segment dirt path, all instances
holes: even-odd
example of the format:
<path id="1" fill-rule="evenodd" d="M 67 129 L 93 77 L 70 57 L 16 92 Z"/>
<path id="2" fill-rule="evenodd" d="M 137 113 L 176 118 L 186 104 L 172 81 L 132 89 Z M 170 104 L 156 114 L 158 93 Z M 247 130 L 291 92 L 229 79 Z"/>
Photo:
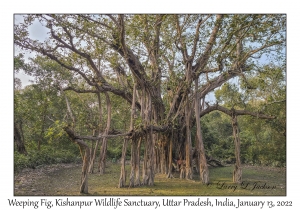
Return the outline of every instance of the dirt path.
<path id="1" fill-rule="evenodd" d="M 60 185 L 49 178 L 55 176 L 60 176 L 62 173 L 71 178 L 73 173 L 80 173 L 81 168 L 81 164 L 70 163 L 72 164 L 57 164 L 41 166 L 35 169 L 31 169 L 27 168 L 15 174 L 14 179 L 14 195 L 31 195 L 33 196 L 38 195 L 53 194 L 50 189 L 54 189 L 56 187 Z M 65 176 L 60 178 L 66 178 Z M 59 182 L 59 180 L 56 181 Z M 57 189 L 56 192 L 57 195 Z"/>

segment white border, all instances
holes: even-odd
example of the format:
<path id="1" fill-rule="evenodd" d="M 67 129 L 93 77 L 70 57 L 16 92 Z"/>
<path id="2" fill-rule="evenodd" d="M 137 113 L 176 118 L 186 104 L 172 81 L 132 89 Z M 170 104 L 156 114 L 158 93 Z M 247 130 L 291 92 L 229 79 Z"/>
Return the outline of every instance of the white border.
<path id="1" fill-rule="evenodd" d="M 1 98 L 0 116 L 1 162 L 1 176 L 0 205 L 4 209 L 9 209 L 7 198 L 13 198 L 13 101 L 13 14 L 18 13 L 93 13 L 287 13 L 287 26 L 287 85 L 288 89 L 287 98 L 287 127 L 287 197 L 241 197 L 241 199 L 254 200 L 293 200 L 293 207 L 290 209 L 298 209 L 294 207 L 300 207 L 298 195 L 299 185 L 299 181 L 296 177 L 299 173 L 299 164 L 297 156 L 299 153 L 299 141 L 297 129 L 299 130 L 298 110 L 300 106 L 298 100 L 299 81 L 300 75 L 299 62 L 299 24 L 298 5 L 293 1 L 263 0 L 242 1 L 238 0 L 230 1 L 219 0 L 209 1 L 193 1 L 189 0 L 179 1 L 164 1 L 160 0 L 144 1 L 135 0 L 101 1 L 90 1 L 88 0 L 75 2 L 69 1 L 61 1 L 15 0 L 1 5 L 1 16 L 0 20 L 1 24 L 0 40 L 1 44 L 0 52 L 1 70 L 0 94 Z M 145 199 L 156 200 L 163 199 L 160 197 L 145 197 Z M 26 200 L 31 197 L 24 197 L 21 199 Z M 34 200 L 40 200 L 40 198 L 31 198 Z M 238 198 L 240 197 L 230 197 L 230 199 Z M 54 196 L 49 199 L 55 199 Z M 84 197 L 78 198 L 84 200 Z M 224 197 L 216 197 L 222 199 Z"/>

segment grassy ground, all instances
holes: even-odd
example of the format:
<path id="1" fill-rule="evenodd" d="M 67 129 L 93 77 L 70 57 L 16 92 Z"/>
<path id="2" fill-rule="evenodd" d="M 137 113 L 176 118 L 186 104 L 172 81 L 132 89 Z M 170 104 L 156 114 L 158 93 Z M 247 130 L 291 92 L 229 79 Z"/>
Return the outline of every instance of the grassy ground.
<path id="1" fill-rule="evenodd" d="M 286 196 L 286 172 L 285 168 L 258 167 L 256 166 L 243 166 L 243 184 L 240 185 L 232 183 L 232 176 L 233 166 L 214 168 L 210 168 L 210 185 L 203 185 L 199 180 L 199 175 L 194 174 L 194 180 L 179 179 L 179 174 L 174 172 L 174 178 L 168 180 L 164 174 L 155 174 L 155 186 L 144 186 L 133 188 L 117 188 L 119 178 L 120 164 L 107 163 L 106 174 L 101 176 L 98 173 L 89 175 L 89 195 L 109 196 L 120 195 L 132 196 L 136 195 L 141 196 L 197 196 L 201 195 L 208 196 L 230 196 L 251 195 L 256 196 L 267 195 Z M 15 195 L 79 195 L 79 188 L 81 172 L 81 166 L 77 164 L 68 164 L 62 165 L 49 166 L 35 169 L 27 169 L 15 175 Z M 130 174 L 130 169 L 127 165 L 127 174 Z"/>

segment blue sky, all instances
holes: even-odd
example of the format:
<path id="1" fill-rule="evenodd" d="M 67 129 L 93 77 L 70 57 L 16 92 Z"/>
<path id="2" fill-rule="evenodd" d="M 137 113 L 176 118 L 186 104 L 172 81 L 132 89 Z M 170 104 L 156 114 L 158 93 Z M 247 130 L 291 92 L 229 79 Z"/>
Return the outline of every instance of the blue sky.
<path id="1" fill-rule="evenodd" d="M 46 28 L 41 26 L 40 22 L 36 20 L 35 20 L 28 30 L 31 38 L 34 39 L 41 41 L 45 41 L 48 36 L 47 33 L 48 32 Z M 22 83 L 22 87 L 24 87 L 27 85 L 31 84 L 30 80 L 33 80 L 33 77 L 30 76 L 25 74 L 25 72 L 21 71 L 19 73 L 15 75 L 16 77 L 20 79 Z M 22 22 L 23 22 L 23 15 L 16 15 L 18 14 L 14 15 L 14 19 L 16 24 Z M 34 52 L 32 53 L 26 53 L 24 54 L 26 61 L 29 57 L 33 57 L 35 54 Z M 16 55 L 20 53 L 20 52 L 16 47 L 15 53 Z"/>

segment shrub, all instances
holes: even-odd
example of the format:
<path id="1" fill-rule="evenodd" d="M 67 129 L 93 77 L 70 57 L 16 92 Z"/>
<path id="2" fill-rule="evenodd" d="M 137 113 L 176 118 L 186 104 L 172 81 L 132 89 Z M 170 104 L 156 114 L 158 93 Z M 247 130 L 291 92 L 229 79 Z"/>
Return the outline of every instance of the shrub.
<path id="1" fill-rule="evenodd" d="M 28 155 L 24 155 L 17 152 L 14 153 L 14 167 L 15 171 L 18 171 L 24 168 L 35 168 L 38 166 L 42 165 L 46 165 L 60 163 L 66 163 L 77 162 L 78 160 L 78 154 L 72 152 L 67 150 L 62 149 L 60 150 L 56 150 L 50 147 L 45 147 L 38 151 L 34 150 L 30 150 L 28 151 Z"/>

